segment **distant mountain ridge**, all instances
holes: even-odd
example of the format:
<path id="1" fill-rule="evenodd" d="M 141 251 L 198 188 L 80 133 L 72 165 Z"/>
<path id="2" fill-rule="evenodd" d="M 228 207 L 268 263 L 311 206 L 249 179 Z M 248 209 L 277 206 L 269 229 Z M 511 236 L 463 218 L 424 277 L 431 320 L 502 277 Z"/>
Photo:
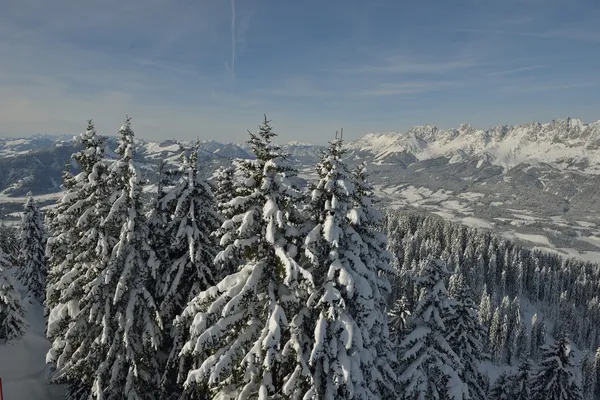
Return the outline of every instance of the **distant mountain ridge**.
<path id="1" fill-rule="evenodd" d="M 478 129 L 464 123 L 457 128 L 444 130 L 430 125 L 416 126 L 403 133 L 390 132 L 386 133 L 369 133 L 359 139 L 347 143 L 348 150 L 358 155 L 367 155 L 376 163 L 391 163 L 400 155 L 412 155 L 419 161 L 441 157 L 449 159 L 451 164 L 475 159 L 480 162 L 479 166 L 490 164 L 511 168 L 523 162 L 539 162 L 550 163 L 561 169 L 574 169 L 586 173 L 600 174 L 600 121 L 587 124 L 578 119 L 568 118 L 563 120 L 554 120 L 548 123 L 530 123 L 512 126 L 506 125 L 488 129 Z"/>
<path id="2" fill-rule="evenodd" d="M 375 190 L 387 207 L 417 210 L 438 215 L 473 226 L 486 227 L 512 238 L 527 241 L 530 245 L 592 260 L 600 260 L 600 202 L 596 201 L 600 193 L 600 121 L 587 124 L 574 118 L 548 122 L 480 129 L 464 124 L 454 129 L 443 130 L 429 125 L 414 127 L 403 133 L 371 133 L 346 143 L 348 164 L 352 167 L 362 161 L 366 161 Z M 31 137 L 0 139 L 0 218 L 19 211 L 21 198 L 29 191 L 47 198 L 62 190 L 62 172 L 78 147 L 71 136 L 36 135 Z M 136 138 L 136 152 L 143 178 L 149 183 L 157 182 L 157 164 L 164 159 L 175 161 L 180 153 L 180 145 L 191 146 L 193 142 L 172 140 L 154 141 Z M 230 163 L 231 158 L 253 158 L 248 144 L 222 143 L 215 140 L 202 140 L 200 144 L 200 160 L 206 173 L 210 175 L 216 167 Z M 315 165 L 324 146 L 295 141 L 280 145 L 298 169 L 301 177 L 309 181 L 315 178 Z M 110 159 L 115 157 L 116 137 L 108 137 L 107 155 Z M 152 193 L 153 185 L 148 185 L 148 193 Z"/>

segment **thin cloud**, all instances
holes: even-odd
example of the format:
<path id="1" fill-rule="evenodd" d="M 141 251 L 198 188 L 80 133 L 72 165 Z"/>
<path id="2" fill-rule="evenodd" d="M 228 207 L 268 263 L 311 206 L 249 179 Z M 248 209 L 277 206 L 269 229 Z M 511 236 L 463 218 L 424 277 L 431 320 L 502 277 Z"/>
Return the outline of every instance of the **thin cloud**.
<path id="1" fill-rule="evenodd" d="M 394 58 L 378 65 L 368 65 L 345 69 L 339 72 L 354 74 L 398 74 L 421 73 L 428 73 L 433 74 L 468 69 L 483 65 L 474 58 L 469 58 L 460 60 L 444 61 L 412 61 L 399 57 Z"/>
<path id="2" fill-rule="evenodd" d="M 454 87 L 461 86 L 461 83 L 452 81 L 428 81 L 424 82 L 391 83 L 381 84 L 374 88 L 358 92 L 357 94 L 360 96 L 376 97 L 383 96 L 393 96 L 417 94 L 442 90 Z"/>
<path id="3" fill-rule="evenodd" d="M 529 85 L 525 84 L 517 85 L 511 85 L 500 88 L 500 92 L 515 93 L 533 93 L 553 91 L 557 91 L 590 88 L 596 86 L 596 82 L 574 82 L 572 83 L 560 83 L 556 84 L 552 83 L 544 84 L 535 84 Z"/>
<path id="4" fill-rule="evenodd" d="M 539 32 L 493 29 L 461 28 L 454 31 L 460 32 L 479 33 L 512 36 L 517 36 L 530 37 L 544 39 L 566 39 L 579 41 L 600 42 L 600 32 L 574 27 L 569 28 L 562 28 Z"/>
<path id="5" fill-rule="evenodd" d="M 489 76 L 502 76 L 506 75 L 517 74 L 521 72 L 525 72 L 535 70 L 537 70 L 546 67 L 542 65 L 530 65 L 532 66 L 528 66 L 511 69 L 499 71 L 492 72 L 487 74 Z"/>

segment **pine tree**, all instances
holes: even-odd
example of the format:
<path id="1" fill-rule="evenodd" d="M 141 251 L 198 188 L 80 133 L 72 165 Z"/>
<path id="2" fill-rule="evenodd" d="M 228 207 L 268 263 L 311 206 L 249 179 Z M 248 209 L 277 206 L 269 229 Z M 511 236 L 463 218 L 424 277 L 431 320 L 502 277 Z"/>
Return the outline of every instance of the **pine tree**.
<path id="1" fill-rule="evenodd" d="M 495 363 L 499 363 L 501 361 L 506 342 L 503 327 L 503 315 L 502 308 L 498 307 L 494 312 L 490 326 L 489 333 L 489 338 L 491 358 Z"/>
<path id="2" fill-rule="evenodd" d="M 537 360 L 539 355 L 540 347 L 544 345 L 546 340 L 545 324 L 543 319 L 539 318 L 537 314 L 532 317 L 532 326 L 530 343 L 531 349 L 530 353 L 532 357 L 532 359 Z"/>
<path id="3" fill-rule="evenodd" d="M 411 314 L 408 307 L 406 297 L 402 296 L 395 301 L 390 309 L 388 313 L 389 322 L 391 337 L 394 343 L 398 344 L 400 339 L 402 338 L 406 331 L 409 325 L 410 321 L 409 319 Z"/>
<path id="4" fill-rule="evenodd" d="M 201 176 L 198 167 L 198 145 L 195 145 L 190 156 L 182 155 L 184 174 L 180 182 L 161 199 L 162 204 L 173 202 L 173 206 L 161 205 L 161 209 L 174 209 L 174 213 L 166 228 L 166 235 L 170 244 L 168 251 L 170 263 L 161 269 L 158 285 L 158 295 L 161 300 L 159 309 L 162 320 L 168 328 L 176 316 L 181 314 L 188 302 L 202 291 L 206 290 L 215 284 L 215 274 L 213 261 L 216 255 L 217 244 L 215 238 L 212 234 L 221 224 L 211 187 Z M 170 353 L 167 369 L 163 378 L 162 389 L 172 396 L 176 394 L 179 388 L 177 384 L 177 368 L 179 364 L 179 353 L 183 344 L 183 332 L 166 328 L 164 349 Z M 166 394 L 161 398 L 167 398 Z"/>
<path id="5" fill-rule="evenodd" d="M 491 297 L 488 293 L 487 289 L 487 285 L 484 284 L 478 311 L 478 316 L 480 325 L 484 328 L 485 334 L 482 340 L 483 348 L 485 352 L 489 352 L 489 347 L 490 339 L 489 332 L 493 316 L 493 311 L 492 306 Z"/>
<path id="6" fill-rule="evenodd" d="M 482 341 L 485 336 L 485 332 L 478 319 L 477 309 L 474 303 L 471 290 L 468 286 L 465 277 L 461 273 L 451 276 L 449 287 L 449 293 L 456 301 L 455 314 L 449 316 L 445 324 L 450 328 L 446 337 L 450 346 L 462 362 L 462 368 L 460 376 L 468 391 L 467 398 L 478 400 L 485 400 L 488 388 L 485 386 L 486 382 L 484 377 L 479 370 L 479 366 L 484 357 L 482 350 Z"/>
<path id="7" fill-rule="evenodd" d="M 521 320 L 517 326 L 515 344 L 516 353 L 515 353 L 518 358 L 525 354 L 528 354 L 530 347 L 529 343 L 528 338 L 527 330 L 524 322 Z"/>
<path id="8" fill-rule="evenodd" d="M 374 190 L 370 182 L 365 163 L 361 163 L 353 172 L 353 185 L 355 189 L 353 195 L 353 207 L 348 216 L 350 220 L 349 226 L 358 234 L 358 238 L 352 236 L 357 245 L 361 247 L 360 258 L 367 270 L 356 269 L 357 273 L 365 279 L 370 288 L 364 289 L 360 297 L 355 297 L 356 304 L 358 311 L 355 317 L 358 327 L 362 331 L 363 345 L 364 349 L 361 369 L 364 373 L 366 385 L 368 389 L 365 394 L 370 395 L 381 396 L 386 392 L 388 398 L 395 398 L 394 394 L 396 379 L 395 371 L 392 367 L 397 361 L 394 346 L 391 341 L 388 320 L 386 310 L 391 288 L 388 277 L 393 271 L 390 263 L 391 255 L 387 250 L 388 237 L 382 232 L 384 214 L 376 207 L 379 201 L 374 194 Z M 367 351 L 371 352 L 372 357 L 369 361 L 365 355 Z"/>
<path id="9" fill-rule="evenodd" d="M 595 400 L 595 392 L 597 384 L 597 375 L 594 366 L 594 357 L 592 353 L 588 351 L 582 359 L 581 363 L 581 367 L 582 395 L 583 400 Z"/>
<path id="10" fill-rule="evenodd" d="M 509 377 L 507 373 L 503 372 L 494 383 L 491 388 L 489 393 L 488 400 L 513 400 L 511 392 L 511 385 Z"/>
<path id="11" fill-rule="evenodd" d="M 234 177 L 235 170 L 233 166 L 233 160 L 231 160 L 231 164 L 226 166 L 219 167 L 215 172 L 216 185 L 215 192 L 215 197 L 217 204 L 220 213 L 227 217 L 226 212 L 227 207 L 225 205 L 236 197 L 236 187 Z"/>
<path id="12" fill-rule="evenodd" d="M 400 355 L 400 369 L 399 380 L 401 384 L 400 392 L 406 400 L 429 398 L 452 399 L 462 399 L 466 390 L 459 374 L 463 367 L 458 356 L 452 349 L 446 339 L 448 329 L 443 321 L 455 313 L 455 303 L 449 296 L 444 284 L 444 278 L 448 273 L 444 264 L 439 260 L 425 259 L 421 267 L 421 273 L 417 281 L 421 290 L 421 297 L 413 314 L 414 322 L 414 328 L 405 335 L 399 346 Z"/>
<path id="13" fill-rule="evenodd" d="M 171 241 L 167 233 L 167 227 L 171 221 L 175 212 L 176 202 L 172 201 L 164 201 L 165 197 L 169 194 L 169 190 L 175 185 L 175 181 L 180 175 L 181 171 L 171 168 L 164 159 L 159 165 L 156 197 L 152 201 L 151 209 L 148 216 L 147 221 L 149 232 L 149 243 L 160 265 L 159 277 L 171 262 L 171 256 L 169 252 Z M 157 286 L 156 292 L 157 294 L 161 291 Z M 157 298 L 158 302 L 162 299 Z"/>
<path id="14" fill-rule="evenodd" d="M 46 242 L 45 231 L 42 216 L 35 202 L 31 192 L 28 192 L 26 200 L 21 225 L 21 231 L 20 238 L 21 244 L 19 260 L 18 259 L 19 267 L 17 275 L 21 282 L 28 290 L 31 296 L 40 301 L 44 301 L 46 284 L 47 268 L 45 257 L 45 248 Z"/>
<path id="15" fill-rule="evenodd" d="M 16 289 L 9 272 L 5 269 L 9 266 L 9 262 L 5 257 L 1 249 L 0 252 L 0 342 L 5 342 L 17 339 L 25 333 L 26 327 L 24 319 L 25 311 L 21 303 L 20 297 Z"/>
<path id="16" fill-rule="evenodd" d="M 94 243 L 93 252 L 81 250 L 76 268 L 72 271 L 68 289 L 63 294 L 65 303 L 71 295 L 73 300 L 52 310 L 48 330 L 50 338 L 60 331 L 60 314 L 67 312 L 73 317 L 63 337 L 56 338 L 47 358 L 57 364 L 57 381 L 77 382 L 75 390 L 90 391 L 90 397 L 98 399 L 107 398 L 154 399 L 159 381 L 155 352 L 161 341 L 161 323 L 152 293 L 147 289 L 153 286 L 153 273 L 156 268 L 153 254 L 148 244 L 148 234 L 140 200 L 141 189 L 139 172 L 133 161 L 133 134 L 129 117 L 120 131 L 119 146 L 116 152 L 120 157 L 110 165 L 107 178 L 97 162 L 88 179 L 89 185 L 82 189 L 90 193 L 90 202 L 80 218 L 81 225 L 89 227 L 78 243 L 79 249 L 89 251 L 90 244 Z M 88 226 L 92 221 L 97 222 L 101 223 Z"/>
<path id="17" fill-rule="evenodd" d="M 236 214 L 238 205 L 232 202 L 237 196 L 238 192 L 238 184 L 235 180 L 235 173 L 236 169 L 244 169 L 239 160 L 232 160 L 232 165 L 218 168 L 215 174 L 216 178 L 215 198 L 217 207 L 221 220 L 226 221 L 231 220 Z M 215 264 L 217 271 L 217 279 L 220 280 L 229 275 L 237 271 L 240 264 L 242 264 L 243 256 L 236 247 L 227 247 L 228 240 L 231 238 L 231 226 L 219 226 L 213 233 L 220 248 L 227 251 L 219 254 L 215 260 Z"/>
<path id="18" fill-rule="evenodd" d="M 310 387 L 310 371 L 306 362 L 308 349 L 308 331 L 306 325 L 309 312 L 305 304 L 311 285 L 311 274 L 298 264 L 298 221 L 294 204 L 301 195 L 296 186 L 296 171 L 287 164 L 286 156 L 271 141 L 275 135 L 266 117 L 257 134 L 251 133 L 249 143 L 257 160 L 244 160 L 240 166 L 244 180 L 237 197 L 230 201 L 233 217 L 222 224 L 229 230 L 221 242 L 224 247 L 219 256 L 244 253 L 245 261 L 236 272 L 226 277 L 215 286 L 197 295 L 187 306 L 176 325 L 189 335 L 181 353 L 180 381 L 184 381 L 187 394 L 193 398 L 202 398 L 210 388 L 212 398 L 246 399 L 251 398 L 268 399 L 300 399 Z"/>
<path id="19" fill-rule="evenodd" d="M 45 224 L 48 236 L 46 244 L 45 253 L 48 271 L 46 285 L 46 294 L 45 305 L 46 313 L 49 314 L 50 310 L 55 306 L 59 296 L 55 291 L 58 283 L 63 276 L 71 267 L 67 264 L 72 260 L 73 256 L 69 251 L 69 246 L 75 239 L 73 235 L 76 222 L 74 214 L 68 212 L 71 207 L 77 200 L 77 196 L 74 189 L 77 183 L 74 177 L 70 172 L 71 163 L 68 163 L 63 174 L 63 186 L 66 190 L 66 194 L 56 202 L 55 207 L 48 209 L 45 214 Z M 91 121 L 88 121 L 88 130 L 94 129 Z"/>
<path id="20" fill-rule="evenodd" d="M 48 268 L 45 305 L 47 314 L 60 303 L 61 290 L 64 286 L 63 278 L 74 267 L 75 257 L 79 252 L 73 250 L 81 232 L 80 228 L 85 221 L 79 219 L 87 213 L 82 212 L 89 193 L 81 188 L 89 186 L 89 178 L 94 179 L 98 172 L 98 164 L 102 162 L 105 150 L 105 138 L 97 136 L 94 124 L 89 119 L 86 131 L 74 139 L 76 144 L 82 145 L 83 149 L 71 156 L 81 170 L 79 174 L 73 176 L 70 171 L 72 162 L 67 163 L 63 176 L 63 184 L 66 194 L 58 200 L 55 207 L 47 211 L 45 217 L 49 236 L 47 241 L 45 250 Z"/>
<path id="21" fill-rule="evenodd" d="M 577 400 L 581 399 L 581 390 L 576 381 L 574 371 L 574 366 L 572 362 L 573 355 L 570 348 L 570 344 L 566 336 L 562 335 L 556 339 L 554 344 L 542 346 L 541 360 L 531 382 L 531 394 L 533 400 Z"/>
<path id="22" fill-rule="evenodd" d="M 521 360 L 517 373 L 511 377 L 510 381 L 511 395 L 510 400 L 530 400 L 531 396 L 530 383 L 532 371 L 532 363 L 528 355 L 526 353 L 522 355 Z"/>
<path id="23" fill-rule="evenodd" d="M 106 264 L 102 261 L 107 258 L 108 248 L 115 240 L 106 236 L 99 227 L 102 217 L 108 213 L 109 206 L 106 202 L 108 181 L 107 166 L 103 161 L 105 149 L 105 138 L 97 136 L 93 124 L 89 120 L 87 130 L 76 139 L 84 148 L 71 156 L 82 170 L 77 176 L 64 175 L 67 192 L 59 201 L 53 213 L 53 232 L 46 249 L 49 259 L 49 270 L 46 295 L 46 307 L 48 314 L 47 336 L 53 344 L 45 359 L 49 363 L 53 364 L 58 372 L 52 377 L 51 383 L 68 384 L 67 398 L 79 399 L 87 397 L 91 388 L 91 377 L 95 372 L 95 365 L 90 357 L 86 357 L 84 352 L 91 344 L 89 335 L 92 321 L 88 320 L 88 314 L 98 306 L 94 298 L 86 299 L 85 292 L 89 290 L 89 285 L 99 278 L 99 272 Z"/>

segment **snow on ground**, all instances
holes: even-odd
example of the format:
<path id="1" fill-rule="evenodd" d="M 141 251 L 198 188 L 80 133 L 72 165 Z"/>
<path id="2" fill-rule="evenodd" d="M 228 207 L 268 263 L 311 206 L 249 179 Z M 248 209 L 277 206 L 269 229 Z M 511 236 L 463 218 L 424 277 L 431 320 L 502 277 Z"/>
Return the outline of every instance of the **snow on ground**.
<path id="1" fill-rule="evenodd" d="M 432 213 L 435 214 L 443 218 L 453 221 L 455 221 L 455 214 L 451 212 L 447 211 L 436 211 Z"/>
<path id="2" fill-rule="evenodd" d="M 576 221 L 580 226 L 588 228 L 595 227 L 596 225 L 595 223 L 587 221 Z"/>
<path id="3" fill-rule="evenodd" d="M 552 246 L 551 242 L 549 241 L 547 237 L 542 235 L 528 234 L 524 234 L 515 232 L 514 234 L 517 238 L 531 242 L 549 246 Z"/>
<path id="4" fill-rule="evenodd" d="M 443 208 L 459 212 L 465 214 L 472 214 L 472 212 L 468 204 L 459 202 L 460 201 L 454 200 L 450 200 L 448 201 L 444 201 L 441 205 Z"/>
<path id="5" fill-rule="evenodd" d="M 48 201 L 53 200 L 55 201 L 60 198 L 64 196 L 65 192 L 62 191 L 58 192 L 40 195 L 35 195 L 34 198 L 37 201 Z M 4 195 L 0 195 L 0 204 L 5 203 L 25 203 L 27 197 L 13 197 Z"/>
<path id="6" fill-rule="evenodd" d="M 589 236 L 587 237 L 583 237 L 580 239 L 591 244 L 597 247 L 600 247 L 600 237 L 596 236 Z"/>
<path id="7" fill-rule="evenodd" d="M 471 227 L 478 228 L 492 229 L 494 228 L 492 224 L 482 219 L 474 217 L 466 217 L 461 219 L 463 224 Z"/>
<path id="8" fill-rule="evenodd" d="M 34 400 L 38 399 L 51 400 L 62 400 L 65 396 L 63 388 L 45 383 L 50 370 L 45 361 L 45 355 L 51 345 L 45 337 L 45 321 L 42 305 L 37 302 L 26 304 L 27 310 L 26 319 L 29 325 L 26 333 L 21 339 L 5 344 L 0 342 L 0 375 L 2 379 L 4 400 Z M 26 292 L 20 287 L 19 291 L 22 295 Z"/>
<path id="9" fill-rule="evenodd" d="M 552 248 L 537 246 L 532 249 L 537 250 L 549 253 L 557 254 L 563 257 L 570 258 L 576 258 L 585 261 L 596 263 L 600 263 L 600 252 L 588 251 L 579 251 L 575 249 L 571 248 Z"/>
<path id="10" fill-rule="evenodd" d="M 457 195 L 457 197 L 467 200 L 471 201 L 475 201 L 479 200 L 484 197 L 485 197 L 485 194 L 481 193 L 473 192 L 465 192 Z"/>

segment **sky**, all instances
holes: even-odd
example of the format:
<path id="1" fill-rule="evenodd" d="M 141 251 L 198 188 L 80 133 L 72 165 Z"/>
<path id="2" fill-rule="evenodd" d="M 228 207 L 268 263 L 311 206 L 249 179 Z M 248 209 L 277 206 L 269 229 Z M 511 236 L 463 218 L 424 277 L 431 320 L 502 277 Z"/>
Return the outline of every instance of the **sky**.
<path id="1" fill-rule="evenodd" d="M 100 134 L 115 135 L 127 114 L 131 116 L 136 136 L 147 139 L 213 139 L 224 142 L 241 142 L 247 139 L 247 129 L 256 130 L 266 113 L 281 141 L 324 143 L 333 138 L 336 129 L 343 127 L 345 138 L 356 139 L 368 132 L 403 131 L 414 125 L 429 124 L 448 129 L 465 122 L 480 128 L 572 117 L 592 122 L 600 118 L 600 5 L 597 0 L 419 0 L 298 0 L 1 0 L 0 5 L 0 136 L 25 136 L 38 133 L 67 134 L 81 132 L 92 118 Z"/>

